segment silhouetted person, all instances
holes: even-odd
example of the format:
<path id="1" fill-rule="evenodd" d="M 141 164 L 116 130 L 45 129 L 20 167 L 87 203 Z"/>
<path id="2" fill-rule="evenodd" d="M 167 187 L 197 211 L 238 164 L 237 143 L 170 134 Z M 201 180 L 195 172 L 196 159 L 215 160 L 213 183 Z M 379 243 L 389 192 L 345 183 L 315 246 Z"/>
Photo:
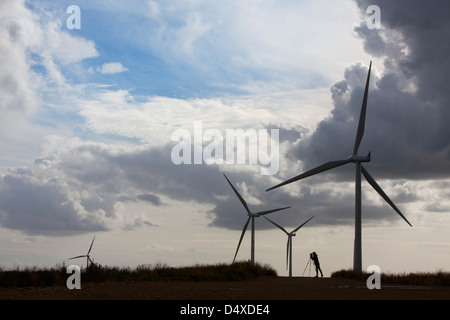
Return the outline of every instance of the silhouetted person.
<path id="1" fill-rule="evenodd" d="M 316 276 L 314 277 L 318 277 L 318 273 L 320 270 L 321 276 L 322 278 L 323 276 L 322 270 L 321 270 L 319 261 L 318 256 L 316 253 L 317 252 L 314 252 L 310 254 L 310 256 L 313 261 L 315 265 L 316 271 Z"/>

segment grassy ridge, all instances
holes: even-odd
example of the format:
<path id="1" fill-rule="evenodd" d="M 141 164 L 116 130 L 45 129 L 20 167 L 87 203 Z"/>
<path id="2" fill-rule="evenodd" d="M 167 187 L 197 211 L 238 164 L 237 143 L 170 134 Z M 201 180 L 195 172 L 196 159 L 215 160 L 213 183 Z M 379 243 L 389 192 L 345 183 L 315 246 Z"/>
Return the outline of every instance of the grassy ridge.
<path id="1" fill-rule="evenodd" d="M 253 279 L 266 276 L 277 276 L 277 272 L 270 266 L 257 263 L 253 264 L 249 262 L 238 262 L 230 264 L 198 265 L 183 267 L 173 267 L 160 263 L 153 265 L 141 265 L 133 269 L 126 267 L 113 267 L 97 265 L 92 265 L 87 269 L 81 268 L 81 282 L 86 283 L 90 282 L 123 281 L 235 281 Z M 22 270 L 4 270 L 0 268 L 0 288 L 15 287 L 28 287 L 65 286 L 69 275 L 66 270 L 65 264 L 54 267 L 41 269 L 34 267 L 27 267 Z M 450 286 L 450 272 L 438 271 L 434 273 L 425 273 L 381 274 L 381 284 L 430 286 Z M 349 279 L 365 282 L 371 274 L 363 272 L 356 272 L 349 270 L 342 270 L 331 273 L 331 277 Z"/>
<path id="2" fill-rule="evenodd" d="M 396 285 L 405 285 L 428 286 L 450 286 L 450 273 L 448 272 L 438 271 L 434 273 L 418 272 L 420 273 L 405 273 L 397 274 L 381 273 L 381 284 Z M 355 272 L 351 270 L 342 270 L 331 273 L 331 277 L 338 278 L 342 278 L 349 279 L 366 282 L 371 273 L 361 272 Z"/>
<path id="3" fill-rule="evenodd" d="M 265 276 L 277 276 L 276 270 L 267 265 L 263 265 L 258 263 L 252 264 L 249 262 L 238 262 L 230 264 L 199 265 L 184 267 L 171 267 L 164 264 L 158 263 L 154 265 L 141 265 L 133 269 L 126 267 L 112 267 L 97 265 L 90 265 L 88 269 L 85 268 L 81 270 L 81 279 L 82 283 L 91 282 L 122 281 L 234 281 L 250 279 Z M 0 288 L 12 287 L 47 286 L 65 286 L 69 275 L 66 270 L 65 264 L 48 269 L 28 268 L 21 270 L 17 269 L 8 271 L 0 270 Z"/>

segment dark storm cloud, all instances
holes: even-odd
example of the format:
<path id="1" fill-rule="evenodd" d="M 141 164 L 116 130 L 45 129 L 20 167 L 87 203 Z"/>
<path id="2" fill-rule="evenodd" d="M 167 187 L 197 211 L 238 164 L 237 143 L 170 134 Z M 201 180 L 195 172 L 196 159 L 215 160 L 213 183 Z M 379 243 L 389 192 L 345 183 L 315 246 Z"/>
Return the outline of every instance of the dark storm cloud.
<path id="1" fill-rule="evenodd" d="M 147 193 L 148 194 L 140 194 L 136 196 L 122 195 L 117 198 L 118 201 L 126 203 L 127 202 L 136 202 L 140 200 L 148 202 L 156 206 L 160 206 L 164 204 L 163 203 L 159 197 L 155 195 Z"/>
<path id="2" fill-rule="evenodd" d="M 420 179 L 439 178 L 449 177 L 450 153 L 450 105 L 450 91 L 446 80 L 450 70 L 450 42 L 446 40 L 450 31 L 450 3 L 446 1 L 357 1 L 363 17 L 367 16 L 366 11 L 370 5 L 378 5 L 381 9 L 381 30 L 370 30 L 364 20 L 354 29 L 363 41 L 364 48 L 369 54 L 383 59 L 385 71 L 377 77 L 376 65 L 372 74 L 369 94 L 365 133 L 359 152 L 362 156 L 372 150 L 372 162 L 365 167 L 376 177 L 389 178 Z M 369 60 L 363 63 L 355 63 L 345 70 L 344 79 L 337 81 L 332 87 L 333 109 L 330 117 L 321 121 L 313 134 L 299 142 L 296 151 L 288 155 L 291 160 L 297 159 L 302 161 L 304 171 L 330 160 L 344 159 L 352 153 L 367 74 Z M 347 177 L 341 174 L 341 179 L 352 179 L 351 175 Z"/>
<path id="3" fill-rule="evenodd" d="M 336 199 L 328 192 L 320 192 L 316 195 L 307 194 L 291 197 L 293 196 L 278 195 L 272 196 L 263 192 L 257 193 L 258 198 L 264 200 L 264 203 L 260 205 L 249 205 L 251 212 L 256 212 L 289 206 L 291 206 L 291 208 L 277 212 L 268 215 L 269 218 L 281 225 L 288 226 L 298 225 L 313 216 L 315 216 L 314 225 L 349 223 L 352 219 L 352 205 L 346 205 L 353 201 L 341 202 L 337 201 L 331 202 Z M 217 205 L 211 212 L 214 216 L 214 220 L 211 224 L 212 226 L 225 227 L 232 229 L 242 229 L 248 217 L 245 209 L 234 194 L 230 187 L 229 194 L 231 196 L 227 199 L 217 201 Z M 256 222 L 258 229 L 270 229 L 274 226 L 261 218 L 257 218 Z M 239 178 L 238 181 L 243 181 Z M 326 193 L 326 198 L 323 194 Z"/>
<path id="4" fill-rule="evenodd" d="M 397 65 L 398 72 L 403 74 L 412 80 L 416 81 L 417 89 L 415 96 L 430 112 L 435 114 L 436 121 L 432 125 L 436 126 L 428 145 L 430 151 L 435 152 L 446 150 L 448 159 L 449 128 L 448 123 L 450 119 L 450 109 L 448 105 L 450 94 L 447 81 L 450 70 L 450 43 L 447 39 L 450 28 L 450 3 L 444 0 L 430 1 L 389 1 L 383 0 L 374 2 L 379 5 L 382 11 L 382 23 L 386 30 L 384 34 L 386 44 L 395 42 L 395 33 L 400 33 L 402 37 L 401 45 L 407 48 L 405 53 L 400 55 L 394 59 L 388 56 L 386 58 L 386 66 L 393 64 Z M 357 29 L 364 40 L 369 53 L 370 40 L 365 37 L 366 33 L 361 27 Z M 358 5 L 362 8 L 370 1 L 363 1 L 357 0 Z"/>
<path id="5" fill-rule="evenodd" d="M 62 235 L 71 232 L 79 233 L 110 229 L 111 222 L 120 220 L 120 215 L 125 213 L 118 211 L 117 203 L 138 202 L 155 206 L 168 205 L 161 201 L 161 194 L 175 201 L 193 201 L 199 203 L 214 204 L 217 196 L 225 196 L 229 186 L 217 166 L 197 165 L 174 165 L 171 161 L 171 146 L 143 150 L 119 151 L 104 145 L 78 141 L 59 141 L 53 145 L 54 149 L 47 156 L 36 160 L 34 166 L 27 169 L 17 169 L 4 174 L 0 180 L 0 222 L 3 227 L 19 230 L 32 234 Z M 153 226 L 150 215 L 144 220 L 140 217 L 136 217 L 134 222 L 127 222 L 122 228 L 129 229 L 143 225 Z M 249 182 L 252 174 L 239 174 Z"/>
<path id="6" fill-rule="evenodd" d="M 141 200 L 149 202 L 157 206 L 163 205 L 162 204 L 162 202 L 159 197 L 152 194 L 142 194 L 137 196 L 138 199 Z"/>
<path id="7" fill-rule="evenodd" d="M 56 183 L 50 182 L 46 183 L 36 182 L 31 172 L 23 172 L 23 169 L 16 172 L 12 172 L 0 179 L 0 222 L 3 227 L 24 231 L 25 233 L 32 234 L 66 235 L 75 233 L 105 230 L 105 226 L 92 215 L 79 216 L 76 204 L 70 200 L 67 193 Z"/>
<path id="8" fill-rule="evenodd" d="M 246 211 L 224 177 L 221 167 L 204 165 L 174 165 L 171 161 L 171 146 L 149 149 L 118 151 L 110 146 L 77 141 L 60 141 L 54 145 L 54 150 L 48 151 L 48 155 L 37 160 L 34 166 L 27 169 L 17 169 L 4 174 L 0 180 L 0 222 L 3 227 L 24 231 L 29 234 L 62 235 L 112 229 L 120 220 L 122 229 L 131 230 L 138 227 L 153 226 L 151 212 L 146 216 L 125 217 L 128 213 L 118 209 L 120 203 L 139 202 L 153 206 L 172 206 L 172 201 L 181 202 L 186 201 L 211 205 L 212 209 L 207 212 L 211 219 L 209 225 L 228 229 L 241 230 L 247 218 Z M 264 192 L 272 183 L 272 178 L 254 173 L 258 171 L 225 171 L 229 179 L 244 198 L 253 212 L 288 206 L 293 207 L 270 215 L 273 219 L 287 227 L 296 225 L 315 215 L 314 225 L 328 225 L 351 224 L 353 220 L 353 193 L 347 188 L 339 190 L 332 186 L 314 188 L 306 184 L 301 186 L 297 195 L 278 191 Z M 389 219 L 396 215 L 390 210 L 366 202 L 365 219 Z M 257 219 L 258 228 L 274 228 L 262 219 Z M 163 204 L 161 197 L 168 198 Z M 173 210 L 180 210 L 174 205 Z"/>

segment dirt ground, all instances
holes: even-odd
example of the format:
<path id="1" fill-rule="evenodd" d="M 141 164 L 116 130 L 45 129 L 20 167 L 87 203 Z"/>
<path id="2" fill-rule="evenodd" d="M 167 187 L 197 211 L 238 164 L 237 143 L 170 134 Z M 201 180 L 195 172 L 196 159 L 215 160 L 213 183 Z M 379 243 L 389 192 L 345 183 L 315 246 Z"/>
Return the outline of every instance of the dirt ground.
<path id="1" fill-rule="evenodd" d="M 113 282 L 81 284 L 81 289 L 70 290 L 64 286 L 60 287 L 40 287 L 12 288 L 0 289 L 0 300 L 450 300 L 450 287 L 444 287 L 402 286 L 384 285 L 381 280 L 381 290 L 369 290 L 364 283 L 349 280 L 332 278 L 284 277 L 269 277 L 254 280 L 227 282 Z"/>

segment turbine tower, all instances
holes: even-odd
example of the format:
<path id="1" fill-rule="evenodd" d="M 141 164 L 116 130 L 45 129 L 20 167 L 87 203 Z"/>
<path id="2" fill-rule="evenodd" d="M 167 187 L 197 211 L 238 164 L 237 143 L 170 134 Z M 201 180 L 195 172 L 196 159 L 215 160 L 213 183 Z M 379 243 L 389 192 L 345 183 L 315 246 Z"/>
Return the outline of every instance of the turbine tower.
<path id="1" fill-rule="evenodd" d="M 356 168 L 355 173 L 355 227 L 354 250 L 354 258 L 353 267 L 354 271 L 362 271 L 362 247 L 361 218 L 361 173 L 363 174 L 367 181 L 392 208 L 411 226 L 412 226 L 401 212 L 385 193 L 369 173 L 362 165 L 363 162 L 371 162 L 370 151 L 367 156 L 361 156 L 357 154 L 362 139 L 364 134 L 366 113 L 369 87 L 372 62 L 370 62 L 361 111 L 353 152 L 353 153 L 348 159 L 333 161 L 324 164 L 299 175 L 271 188 L 266 190 L 267 191 L 271 190 L 311 176 L 320 173 L 346 164 L 351 162 L 355 163 Z"/>
<path id="2" fill-rule="evenodd" d="M 228 178 L 224 175 L 225 177 L 247 212 L 248 218 L 245 224 L 241 234 L 240 238 L 235 255 L 233 261 L 234 262 L 236 258 L 238 252 L 243 238 L 245 234 L 247 228 L 250 221 L 252 222 L 251 227 L 251 262 L 253 265 L 255 261 L 254 257 L 255 247 L 255 227 L 254 218 L 278 211 L 290 208 L 290 206 L 281 208 L 264 211 L 256 213 L 252 213 L 249 209 L 247 204 L 243 198 L 235 188 Z"/>
<path id="3" fill-rule="evenodd" d="M 286 231 L 286 229 L 266 217 L 263 217 L 267 220 L 276 226 L 284 232 L 285 232 L 288 237 L 287 245 L 286 258 L 286 268 L 288 268 L 288 260 L 289 262 L 289 277 L 292 277 L 292 237 L 296 235 L 296 232 L 314 217 L 312 217 L 305 222 L 301 225 L 292 231 L 290 233 Z"/>
<path id="4" fill-rule="evenodd" d="M 88 251 L 86 255 L 82 255 L 74 257 L 67 259 L 69 260 L 85 257 L 86 257 L 87 261 L 87 264 L 86 269 L 88 269 L 89 265 L 89 260 L 93 265 L 94 263 L 90 258 L 90 252 L 92 248 L 95 238 L 95 235 L 92 241 Z"/>

